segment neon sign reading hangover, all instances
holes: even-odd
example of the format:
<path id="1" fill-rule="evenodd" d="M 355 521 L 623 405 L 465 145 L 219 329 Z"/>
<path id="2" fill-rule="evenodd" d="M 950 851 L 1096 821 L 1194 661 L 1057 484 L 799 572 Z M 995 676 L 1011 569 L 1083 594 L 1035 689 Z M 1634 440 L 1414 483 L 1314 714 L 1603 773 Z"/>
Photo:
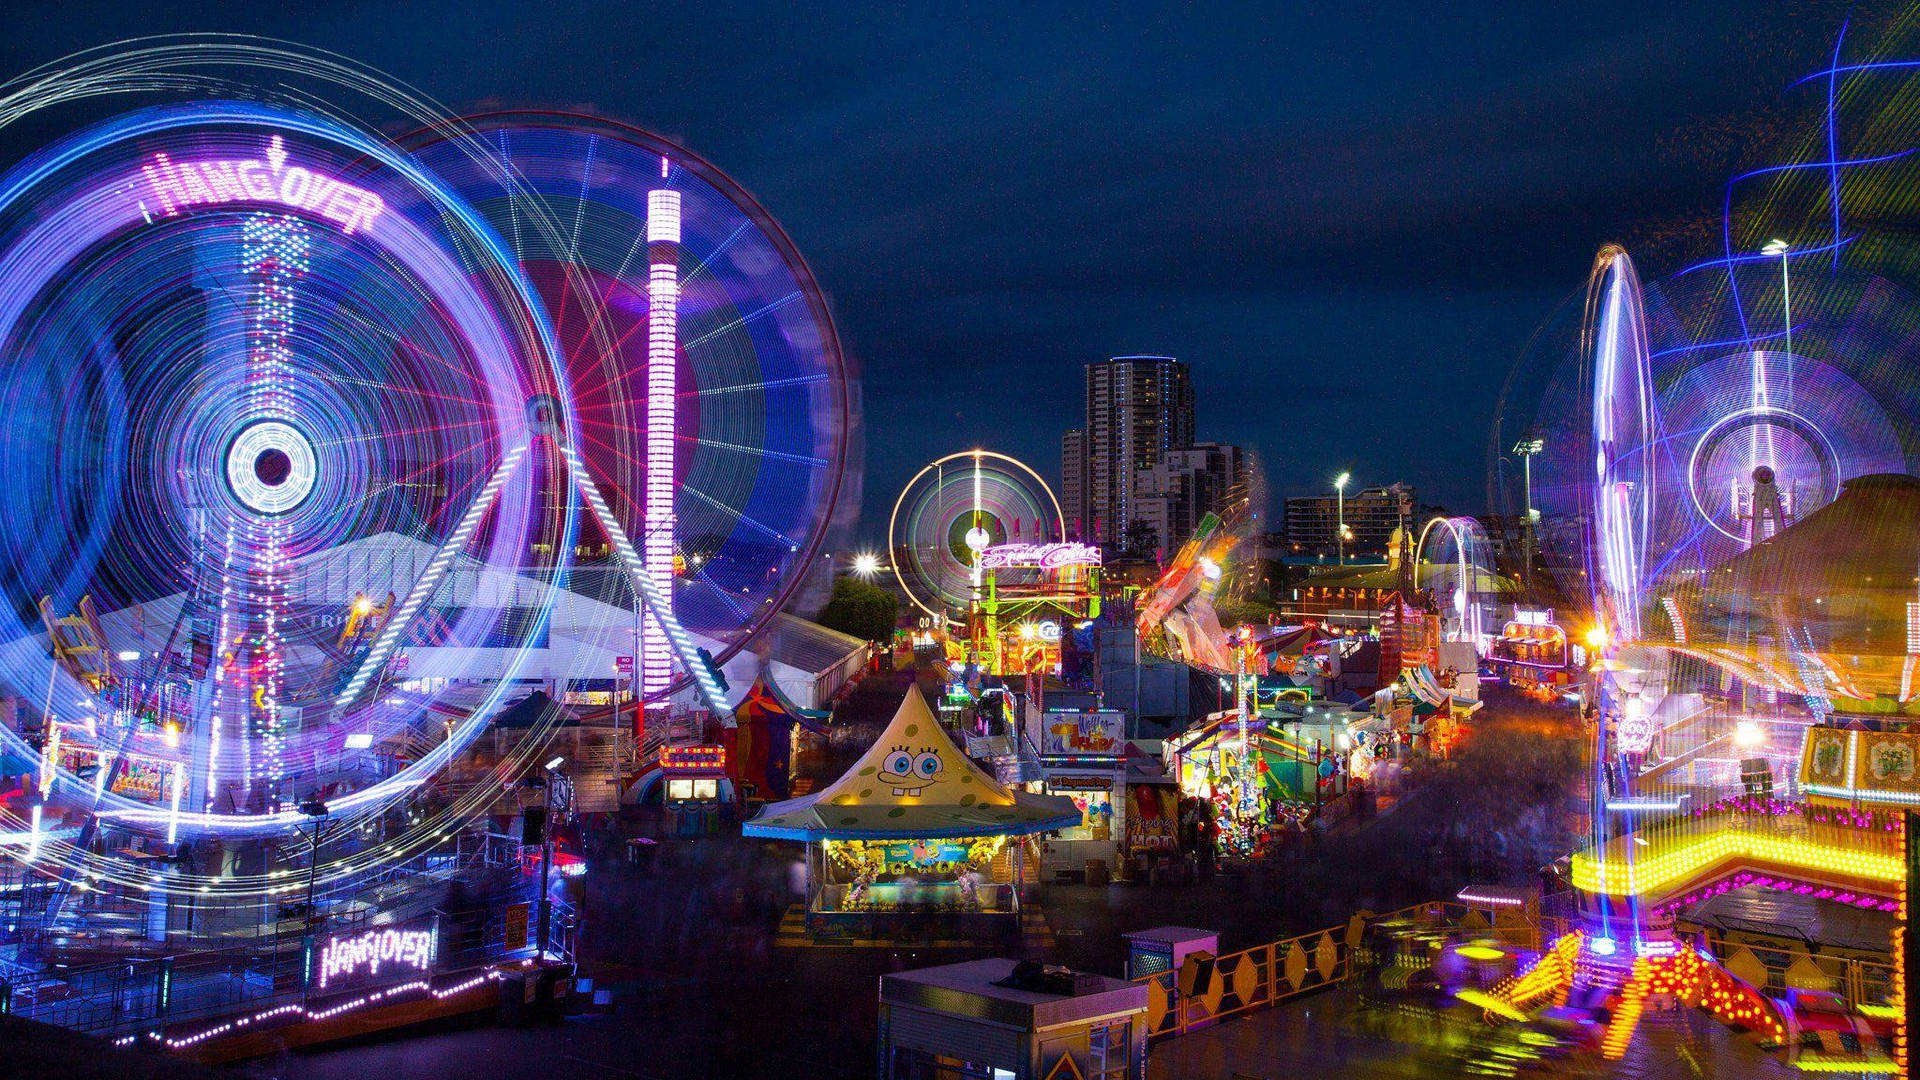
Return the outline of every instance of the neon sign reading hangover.
<path id="1" fill-rule="evenodd" d="M 325 988 L 343 983 L 362 984 L 373 980 L 384 967 L 406 969 L 403 973 L 426 972 L 432 968 L 435 949 L 435 932 L 431 929 L 405 929 L 387 928 L 329 938 L 319 950 L 316 987 Z"/>
<path id="2" fill-rule="evenodd" d="M 347 235 L 369 226 L 385 209 L 384 201 L 376 194 L 320 171 L 286 163 L 288 156 L 281 135 L 273 135 L 263 158 L 173 161 L 162 151 L 141 167 L 151 193 L 168 217 L 191 207 L 242 202 L 276 203 L 311 213 L 337 223 Z"/>

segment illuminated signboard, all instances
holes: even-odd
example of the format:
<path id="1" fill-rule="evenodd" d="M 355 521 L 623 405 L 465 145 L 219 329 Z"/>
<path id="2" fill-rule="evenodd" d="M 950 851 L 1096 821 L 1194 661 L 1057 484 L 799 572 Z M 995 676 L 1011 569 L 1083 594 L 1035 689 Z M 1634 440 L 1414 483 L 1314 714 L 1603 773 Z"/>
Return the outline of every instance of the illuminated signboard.
<path id="1" fill-rule="evenodd" d="M 246 202 L 281 204 L 337 223 L 347 235 L 369 226 L 386 208 L 379 195 L 317 170 L 289 163 L 282 136 L 274 135 L 261 158 L 174 160 L 159 152 L 141 167 L 151 196 L 159 203 L 163 216 L 171 216 L 191 207 Z"/>
<path id="2" fill-rule="evenodd" d="M 1124 714 L 1117 710 L 1050 710 L 1041 715 L 1040 751 L 1043 756 L 1090 756 L 1115 757 L 1124 751 Z"/>
<path id="3" fill-rule="evenodd" d="M 1034 543 L 1016 543 L 999 544 L 983 550 L 981 558 L 981 569 L 1021 567 L 1037 567 L 1043 569 L 1101 565 L 1102 558 L 1100 548 L 1076 542 Z"/>
<path id="4" fill-rule="evenodd" d="M 725 746 L 703 745 L 682 747 L 663 747 L 660 752 L 659 763 L 663 769 L 687 771 L 709 770 L 714 771 L 724 770 L 726 762 Z"/>
<path id="5" fill-rule="evenodd" d="M 436 954 L 436 933 L 430 920 L 410 924 L 326 936 L 315 943 L 311 984 L 317 989 L 337 990 L 364 987 L 426 974 L 432 970 Z"/>

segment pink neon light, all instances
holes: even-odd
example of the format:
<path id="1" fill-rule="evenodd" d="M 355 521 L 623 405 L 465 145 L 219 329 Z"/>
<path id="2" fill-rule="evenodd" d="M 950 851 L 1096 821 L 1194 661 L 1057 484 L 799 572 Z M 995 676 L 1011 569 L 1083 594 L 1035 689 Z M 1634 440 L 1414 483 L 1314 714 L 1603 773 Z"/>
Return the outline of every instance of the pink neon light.
<path id="1" fill-rule="evenodd" d="M 435 933 L 431 930 L 409 930 L 386 928 L 328 941 L 321 950 L 318 985 L 323 989 L 340 978 L 361 974 L 377 975 L 383 967 L 403 967 L 424 972 L 430 970 L 434 959 Z"/>
<path id="2" fill-rule="evenodd" d="M 274 203 L 311 213 L 339 224 L 346 234 L 369 226 L 386 208 L 378 195 L 320 171 L 297 165 L 288 166 L 282 136 L 274 135 L 262 159 L 205 159 L 175 162 L 162 152 L 141 167 L 151 195 L 160 204 L 163 216 L 171 216 L 191 207 L 245 202 Z"/>
<path id="3" fill-rule="evenodd" d="M 503 977 L 501 969 L 490 969 L 482 974 L 452 985 L 436 988 L 428 980 L 418 980 L 397 985 L 321 1009 L 313 1009 L 301 1004 L 282 1005 L 238 1018 L 188 1036 L 177 1038 L 164 1036 L 159 1029 L 148 1032 L 144 1035 L 172 1049 L 182 1049 L 244 1027 L 285 1016 L 299 1014 L 306 1020 L 316 1021 L 355 1011 L 363 1007 L 421 991 L 440 1001 Z M 130 1047 L 143 1036 L 136 1034 L 114 1039 L 114 1046 Z"/>
<path id="4" fill-rule="evenodd" d="M 649 191 L 647 226 L 650 265 L 646 435 L 645 451 L 643 564 L 671 604 L 673 559 L 676 523 L 674 510 L 677 376 L 678 249 L 681 241 L 681 197 L 675 189 Z M 643 620 L 641 650 L 642 692 L 651 695 L 664 691 L 671 681 L 671 648 L 660 620 L 649 612 Z"/>
<path id="5" fill-rule="evenodd" d="M 991 569 L 1013 567 L 1038 567 L 1042 569 L 1054 569 L 1072 566 L 1092 566 L 1101 564 L 1102 554 L 1099 548 L 1075 542 L 1051 543 L 1006 543 L 986 548 L 981 554 L 981 569 Z"/>

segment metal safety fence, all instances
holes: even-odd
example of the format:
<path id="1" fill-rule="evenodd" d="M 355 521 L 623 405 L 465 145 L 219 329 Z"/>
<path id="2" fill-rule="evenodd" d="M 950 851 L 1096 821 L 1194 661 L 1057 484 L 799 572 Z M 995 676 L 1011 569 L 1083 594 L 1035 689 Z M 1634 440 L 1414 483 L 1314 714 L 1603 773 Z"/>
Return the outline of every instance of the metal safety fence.
<path id="1" fill-rule="evenodd" d="M 1404 937 L 1469 934 L 1494 939 L 1518 948 L 1535 949 L 1567 929 L 1564 920 L 1528 912 L 1492 913 L 1470 905 L 1448 901 L 1416 905 L 1383 914 L 1358 912 L 1347 923 L 1209 958 L 1191 956 L 1179 968 L 1140 978 L 1148 987 L 1147 1030 L 1150 1038 L 1160 1039 L 1180 1035 L 1242 1013 L 1265 1008 L 1341 985 L 1379 959 L 1380 935 L 1388 932 Z"/>

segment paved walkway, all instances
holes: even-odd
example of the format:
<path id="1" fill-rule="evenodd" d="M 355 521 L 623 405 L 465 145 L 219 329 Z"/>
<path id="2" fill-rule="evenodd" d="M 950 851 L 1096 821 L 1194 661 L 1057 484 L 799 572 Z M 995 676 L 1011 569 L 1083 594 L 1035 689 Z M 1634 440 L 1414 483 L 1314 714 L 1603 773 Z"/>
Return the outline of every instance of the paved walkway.
<path id="1" fill-rule="evenodd" d="M 1478 1020 L 1478 1010 L 1463 1009 L 1454 1017 L 1421 1010 L 1361 1009 L 1356 995 L 1344 989 L 1236 1018 L 1208 1029 L 1153 1044 L 1148 1069 L 1149 1080 L 1226 1080 L 1230 1077 L 1326 1080 L 1379 1080 L 1460 1076 L 1493 1077 L 1524 1075 L 1659 1080 L 1699 1080 L 1704 1077 L 1737 1077 L 1743 1080 L 1769 1080 L 1797 1075 L 1791 1066 L 1692 1009 L 1647 1014 L 1625 1059 L 1609 1062 L 1589 1053 L 1554 1054 L 1527 1043 L 1517 1026 L 1491 1027 Z"/>

